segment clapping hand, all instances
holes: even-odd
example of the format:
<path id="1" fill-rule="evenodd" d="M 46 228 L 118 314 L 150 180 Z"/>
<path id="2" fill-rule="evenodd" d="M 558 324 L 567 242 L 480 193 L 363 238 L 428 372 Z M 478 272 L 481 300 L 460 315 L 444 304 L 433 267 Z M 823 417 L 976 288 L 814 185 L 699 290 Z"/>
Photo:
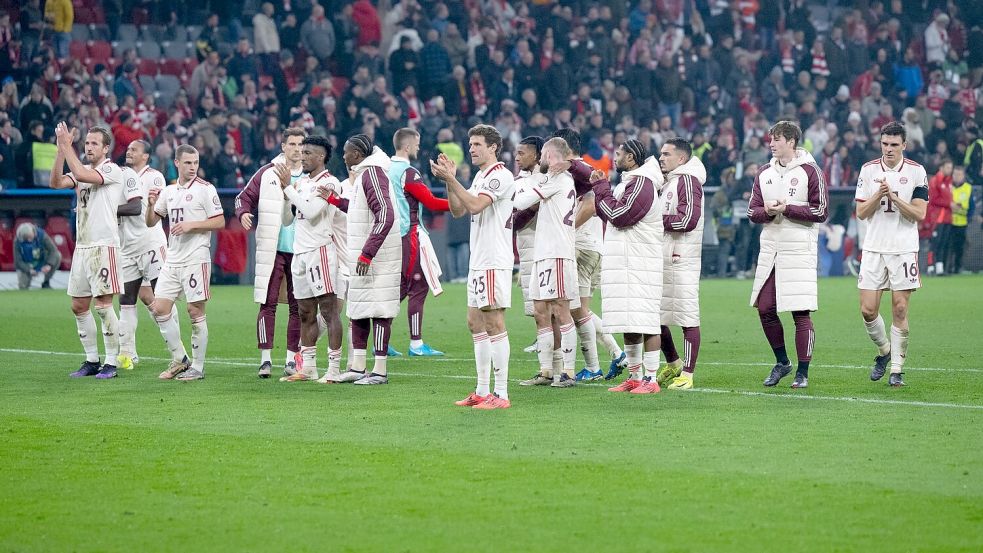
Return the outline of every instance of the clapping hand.
<path id="1" fill-rule="evenodd" d="M 290 185 L 291 181 L 291 173 L 285 164 L 277 164 L 275 167 L 275 174 L 277 175 L 281 189 L 285 189 Z"/>

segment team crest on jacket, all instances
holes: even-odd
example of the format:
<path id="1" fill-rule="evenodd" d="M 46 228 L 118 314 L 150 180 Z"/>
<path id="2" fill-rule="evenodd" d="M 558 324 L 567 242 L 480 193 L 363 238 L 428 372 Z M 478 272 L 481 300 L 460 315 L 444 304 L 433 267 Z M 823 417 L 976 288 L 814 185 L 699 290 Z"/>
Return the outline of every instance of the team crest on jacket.
<path id="1" fill-rule="evenodd" d="M 219 206 L 221 202 L 217 196 L 214 196 L 212 199 L 214 205 Z"/>
<path id="2" fill-rule="evenodd" d="M 673 196 L 673 192 L 668 190 L 666 196 L 667 200 L 671 200 Z"/>
<path id="3" fill-rule="evenodd" d="M 191 201 L 193 198 L 194 197 L 190 194 L 187 194 L 185 198 L 186 201 Z"/>
<path id="4" fill-rule="evenodd" d="M 498 179 L 494 179 L 488 182 L 488 188 L 491 190 L 498 190 L 501 184 L 499 180 Z"/>
<path id="5" fill-rule="evenodd" d="M 901 185 L 906 185 L 908 181 L 907 177 L 901 177 L 899 180 L 899 181 Z"/>
<path id="6" fill-rule="evenodd" d="M 798 179 L 796 178 L 792 178 L 790 182 L 790 183 L 792 186 L 796 186 L 798 183 Z"/>

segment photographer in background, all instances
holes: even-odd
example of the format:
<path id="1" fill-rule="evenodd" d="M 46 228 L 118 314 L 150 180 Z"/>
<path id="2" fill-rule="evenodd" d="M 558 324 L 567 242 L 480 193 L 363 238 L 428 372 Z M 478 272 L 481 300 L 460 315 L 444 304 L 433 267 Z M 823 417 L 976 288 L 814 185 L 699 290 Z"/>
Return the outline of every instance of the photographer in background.
<path id="1" fill-rule="evenodd" d="M 33 277 L 43 273 L 44 277 L 41 288 L 51 288 L 50 281 L 55 272 L 60 265 L 62 256 L 49 235 L 32 223 L 22 223 L 16 229 L 14 253 L 15 259 L 15 266 L 18 273 L 18 289 L 30 289 Z"/>

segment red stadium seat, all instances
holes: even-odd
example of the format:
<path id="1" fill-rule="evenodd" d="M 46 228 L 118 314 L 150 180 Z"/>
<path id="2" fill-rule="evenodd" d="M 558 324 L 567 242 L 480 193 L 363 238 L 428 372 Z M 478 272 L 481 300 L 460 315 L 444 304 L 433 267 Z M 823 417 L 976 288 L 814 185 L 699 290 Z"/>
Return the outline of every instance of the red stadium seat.
<path id="1" fill-rule="evenodd" d="M 72 231 L 70 223 L 67 218 L 59 216 L 53 216 L 48 219 L 44 230 L 51 237 L 62 256 L 61 267 L 62 270 L 69 270 L 71 266 L 71 261 L 75 246 L 75 243 L 72 237 Z"/>
<path id="2" fill-rule="evenodd" d="M 105 63 L 105 61 L 113 57 L 112 45 L 108 42 L 104 41 L 90 41 L 88 44 L 89 57 L 98 62 Z"/>
<path id="3" fill-rule="evenodd" d="M 73 40 L 70 44 L 69 50 L 71 58 L 80 60 L 84 62 L 89 56 L 88 53 L 88 48 L 85 42 L 81 41 Z"/>
<path id="4" fill-rule="evenodd" d="M 189 57 L 184 60 L 184 64 L 185 70 L 187 75 L 190 75 L 197 66 L 199 61 L 194 57 Z"/>
<path id="5" fill-rule="evenodd" d="M 179 78 L 184 72 L 184 59 L 162 59 L 159 64 L 159 73 L 165 75 L 171 75 Z"/>
<path id="6" fill-rule="evenodd" d="M 14 254 L 13 250 L 14 246 L 15 231 L 11 228 L 5 225 L 0 225 L 0 271 L 15 271 Z"/>
<path id="7" fill-rule="evenodd" d="M 158 63 L 156 59 L 141 59 L 138 64 L 138 68 L 139 74 L 152 77 L 156 77 L 158 73 Z"/>

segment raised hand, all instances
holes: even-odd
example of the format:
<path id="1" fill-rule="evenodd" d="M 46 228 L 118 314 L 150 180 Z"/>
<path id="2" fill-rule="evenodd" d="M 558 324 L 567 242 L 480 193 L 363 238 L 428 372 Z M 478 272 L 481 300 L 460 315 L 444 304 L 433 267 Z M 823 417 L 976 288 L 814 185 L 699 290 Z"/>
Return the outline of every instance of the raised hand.
<path id="1" fill-rule="evenodd" d="M 291 183 L 291 174 L 289 168 L 284 164 L 276 164 L 274 171 L 278 178 L 281 189 L 287 188 Z"/>

